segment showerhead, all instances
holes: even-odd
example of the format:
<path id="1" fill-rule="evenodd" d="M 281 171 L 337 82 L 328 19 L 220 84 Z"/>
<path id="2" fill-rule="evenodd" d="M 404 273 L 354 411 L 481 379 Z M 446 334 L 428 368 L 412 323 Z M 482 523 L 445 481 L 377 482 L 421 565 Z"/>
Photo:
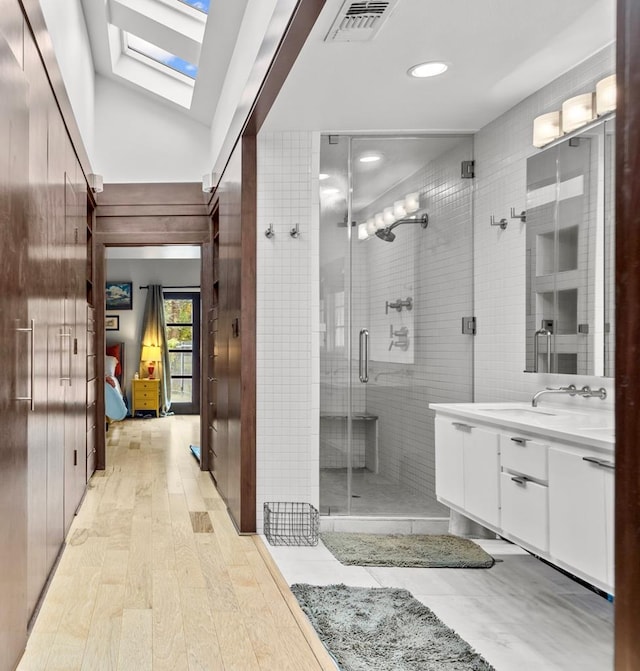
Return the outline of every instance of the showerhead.
<path id="1" fill-rule="evenodd" d="M 393 242 L 397 236 L 392 232 L 390 226 L 383 229 L 379 229 L 375 231 L 375 235 L 382 240 L 389 242 Z"/>
<path id="2" fill-rule="evenodd" d="M 417 218 L 409 218 L 401 219 L 386 227 L 375 231 L 375 235 L 382 240 L 388 242 L 393 242 L 397 236 L 392 231 L 393 228 L 403 224 L 414 224 L 419 223 L 423 229 L 427 229 L 429 218 L 426 213 Z"/>

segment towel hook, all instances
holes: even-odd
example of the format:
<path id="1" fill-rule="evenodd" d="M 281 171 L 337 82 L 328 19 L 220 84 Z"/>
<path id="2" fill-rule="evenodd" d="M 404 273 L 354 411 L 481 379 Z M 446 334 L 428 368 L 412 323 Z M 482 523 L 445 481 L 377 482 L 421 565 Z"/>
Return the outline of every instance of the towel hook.
<path id="1" fill-rule="evenodd" d="M 517 215 L 515 208 L 511 206 L 510 213 L 510 218 L 515 219 L 520 219 L 521 223 L 526 223 L 526 210 L 522 210 L 519 215 L 518 213 Z"/>
<path id="2" fill-rule="evenodd" d="M 273 238 L 275 235 L 275 231 L 271 222 L 268 227 L 265 231 L 265 236 L 269 239 Z"/>
<path id="3" fill-rule="evenodd" d="M 507 228 L 508 222 L 506 218 L 502 218 L 498 221 L 496 221 L 495 216 L 491 214 L 490 221 L 490 225 L 493 226 L 498 226 L 502 229 L 500 230 L 504 230 Z"/>
<path id="4" fill-rule="evenodd" d="M 299 225 L 300 224 L 296 223 L 295 227 L 291 228 L 290 231 L 290 236 L 293 238 L 298 238 L 300 235 Z"/>

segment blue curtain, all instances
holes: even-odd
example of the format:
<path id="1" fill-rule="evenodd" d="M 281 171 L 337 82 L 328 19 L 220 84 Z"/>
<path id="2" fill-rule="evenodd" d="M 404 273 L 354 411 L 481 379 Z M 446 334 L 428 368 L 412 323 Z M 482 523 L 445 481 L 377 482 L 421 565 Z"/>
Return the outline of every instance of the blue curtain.
<path id="1" fill-rule="evenodd" d="M 140 352 L 140 358 L 143 346 L 155 346 L 161 348 L 161 358 L 156 363 L 156 369 L 154 376 L 160 380 L 161 404 L 161 414 L 168 414 L 171 406 L 171 383 L 169 353 L 167 343 L 163 293 L 162 285 L 149 285 L 142 324 L 142 334 Z M 146 377 L 147 372 L 146 365 L 140 360 L 139 373 L 141 377 Z"/>

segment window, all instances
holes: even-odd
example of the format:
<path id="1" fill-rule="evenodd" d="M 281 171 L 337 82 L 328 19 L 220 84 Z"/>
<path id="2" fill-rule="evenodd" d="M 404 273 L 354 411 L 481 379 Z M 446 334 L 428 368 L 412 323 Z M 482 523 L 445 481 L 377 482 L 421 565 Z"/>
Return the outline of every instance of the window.
<path id="1" fill-rule="evenodd" d="M 130 33 L 124 33 L 126 47 L 131 51 L 136 53 L 187 77 L 193 81 L 197 75 L 198 71 L 197 66 L 146 41 L 141 38 Z"/>
<path id="2" fill-rule="evenodd" d="M 210 4 L 210 0 L 178 0 L 181 2 L 203 13 L 208 14 Z"/>

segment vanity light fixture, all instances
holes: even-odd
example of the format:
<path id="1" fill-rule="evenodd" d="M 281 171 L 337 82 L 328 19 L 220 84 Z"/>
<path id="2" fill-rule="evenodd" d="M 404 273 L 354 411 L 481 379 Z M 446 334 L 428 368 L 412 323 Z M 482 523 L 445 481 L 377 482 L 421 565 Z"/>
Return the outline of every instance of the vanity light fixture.
<path id="1" fill-rule="evenodd" d="M 370 153 L 368 154 L 362 155 L 359 159 L 360 162 L 365 164 L 370 163 L 374 163 L 380 161 L 382 157 L 380 154 L 374 153 Z"/>
<path id="2" fill-rule="evenodd" d="M 384 215 L 380 212 L 381 213 L 376 213 L 374 217 L 375 227 L 376 230 L 383 229 L 385 226 Z"/>
<path id="3" fill-rule="evenodd" d="M 562 135 L 561 124 L 561 115 L 560 111 L 554 111 L 539 116 L 534 119 L 533 130 L 533 146 L 540 148 L 558 138 Z"/>
<path id="4" fill-rule="evenodd" d="M 438 61 L 431 61 L 412 66 L 407 72 L 408 75 L 417 78 L 426 78 L 440 75 L 447 71 L 448 67 L 448 64 Z"/>
<path id="5" fill-rule="evenodd" d="M 588 92 L 568 99 L 562 105 L 562 127 L 563 133 L 569 133 L 592 121 L 594 117 L 594 92 Z"/>
<path id="6" fill-rule="evenodd" d="M 603 79 L 596 84 L 596 110 L 597 116 L 601 116 L 616 109 L 617 96 L 616 75 L 614 74 Z"/>
<path id="7" fill-rule="evenodd" d="M 374 235 L 377 228 L 374 218 L 371 218 L 367 220 L 366 224 L 366 228 L 367 234 L 371 236 Z"/>
<path id="8" fill-rule="evenodd" d="M 616 75 L 613 74 L 597 82 L 595 92 L 589 92 L 574 96 L 563 102 L 561 109 L 541 115 L 535 118 L 533 124 L 533 146 L 540 148 L 566 134 L 576 130 L 589 123 L 596 118 L 616 110 Z"/>
<path id="9" fill-rule="evenodd" d="M 366 223 L 362 223 L 358 225 L 358 239 L 362 241 L 366 240 L 370 237 L 367 228 L 368 230 L 368 224 Z"/>

